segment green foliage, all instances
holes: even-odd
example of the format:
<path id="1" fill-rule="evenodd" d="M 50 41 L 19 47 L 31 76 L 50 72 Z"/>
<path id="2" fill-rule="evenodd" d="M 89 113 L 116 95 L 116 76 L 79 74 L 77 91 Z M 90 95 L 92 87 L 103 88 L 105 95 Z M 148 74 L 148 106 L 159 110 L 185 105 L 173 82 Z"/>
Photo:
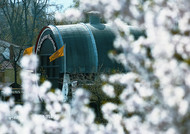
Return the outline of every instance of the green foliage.
<path id="1" fill-rule="evenodd" d="M 106 124 L 107 122 L 103 117 L 101 109 L 102 105 L 109 102 L 116 104 L 121 104 L 119 97 L 125 87 L 125 86 L 115 83 L 116 84 L 111 84 L 107 81 L 105 81 L 101 80 L 100 75 L 93 76 L 95 75 L 93 74 L 91 75 L 89 75 L 88 78 L 84 76 L 79 78 L 75 78 L 75 80 L 79 79 L 77 80 L 81 81 L 81 79 L 83 84 L 80 84 L 79 82 L 79 88 L 80 86 L 85 89 L 89 92 L 91 97 L 90 98 L 90 102 L 89 106 L 94 109 L 95 113 L 96 113 L 96 117 L 95 120 L 97 124 L 101 123 Z M 115 93 L 115 97 L 113 98 L 112 98 L 107 95 L 102 90 L 102 86 L 106 84 L 109 84 L 113 86 L 114 88 Z"/>
<path id="2" fill-rule="evenodd" d="M 73 0 L 73 4 L 74 2 L 73 7 L 77 7 L 75 8 L 79 7 L 80 3 L 80 1 L 78 0 Z"/>
<path id="3" fill-rule="evenodd" d="M 190 65 L 190 58 L 189 57 L 187 58 L 183 58 L 182 55 L 181 55 L 176 52 L 174 55 L 174 56 L 179 62 L 183 62 L 189 65 Z"/>

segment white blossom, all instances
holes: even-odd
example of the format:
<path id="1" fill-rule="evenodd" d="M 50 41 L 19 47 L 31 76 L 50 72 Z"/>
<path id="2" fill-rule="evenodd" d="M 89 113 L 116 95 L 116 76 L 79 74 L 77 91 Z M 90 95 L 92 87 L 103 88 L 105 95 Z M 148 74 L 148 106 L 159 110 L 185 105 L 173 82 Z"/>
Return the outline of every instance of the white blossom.
<path id="1" fill-rule="evenodd" d="M 102 88 L 103 92 L 108 95 L 108 96 L 112 98 L 115 97 L 114 88 L 112 85 L 106 84 L 107 85 L 103 85 Z"/>
<path id="2" fill-rule="evenodd" d="M 5 89 L 4 87 L 2 91 L 4 91 L 2 93 L 6 96 L 10 96 L 12 92 L 12 89 L 9 87 L 5 87 Z"/>
<path id="3" fill-rule="evenodd" d="M 61 21 L 77 22 L 78 22 L 83 18 L 82 15 L 81 11 L 75 8 L 71 8 L 62 13 L 58 12 L 55 13 L 55 19 L 60 22 Z"/>

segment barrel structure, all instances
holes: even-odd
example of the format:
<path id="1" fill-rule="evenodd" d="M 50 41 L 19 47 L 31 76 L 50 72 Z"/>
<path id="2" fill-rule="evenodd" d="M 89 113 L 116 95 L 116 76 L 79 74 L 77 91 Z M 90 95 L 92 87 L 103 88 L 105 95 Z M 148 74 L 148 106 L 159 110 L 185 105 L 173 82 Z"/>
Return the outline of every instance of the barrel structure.
<path id="1" fill-rule="evenodd" d="M 90 24 L 80 23 L 81 24 L 65 25 L 56 26 L 50 25 L 43 28 L 40 33 L 38 37 L 37 42 L 34 49 L 35 53 L 39 55 L 40 59 L 40 66 L 39 70 L 42 72 L 45 72 L 49 80 L 55 84 L 58 80 L 61 74 L 65 73 L 70 74 L 89 74 L 101 72 L 106 73 L 110 72 L 111 70 L 119 68 L 122 65 L 118 65 L 115 61 L 110 60 L 108 56 L 108 52 L 114 49 L 113 46 L 113 42 L 115 38 L 115 35 L 111 28 L 106 24 L 93 24 L 95 25 Z M 63 46 L 64 44 L 64 56 L 57 59 L 51 62 L 49 61 L 49 57 L 59 49 Z"/>
<path id="2" fill-rule="evenodd" d="M 114 49 L 113 44 L 115 37 L 115 35 L 112 29 L 108 24 L 104 24 L 100 23 L 99 17 L 96 15 L 90 15 L 90 23 L 83 23 L 68 25 L 60 25 L 58 26 L 50 25 L 42 29 L 38 37 L 36 44 L 34 48 L 35 53 L 40 56 L 40 63 L 39 70 L 41 74 L 45 74 L 48 80 L 50 80 L 53 84 L 57 88 L 60 77 L 63 77 L 63 74 L 75 75 L 78 74 L 89 74 L 104 73 L 108 73 L 114 70 L 119 70 L 123 71 L 124 70 L 121 64 L 116 63 L 116 61 L 112 61 L 108 56 L 108 53 Z M 60 57 L 50 63 L 49 57 L 58 50 L 62 47 L 64 45 L 64 56 Z M 138 38 L 140 32 L 132 29 L 132 34 L 134 34 L 135 38 Z"/>

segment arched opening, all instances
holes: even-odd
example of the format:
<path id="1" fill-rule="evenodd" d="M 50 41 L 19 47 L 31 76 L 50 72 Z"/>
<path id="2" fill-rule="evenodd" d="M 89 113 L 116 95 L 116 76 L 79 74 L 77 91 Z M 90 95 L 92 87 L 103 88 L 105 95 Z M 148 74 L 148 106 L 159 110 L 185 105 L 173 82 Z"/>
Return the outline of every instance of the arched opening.
<path id="1" fill-rule="evenodd" d="M 52 35 L 51 30 L 50 32 L 49 28 L 45 28 L 47 29 L 43 29 L 42 34 L 41 34 L 36 46 L 35 51 L 36 49 L 36 53 L 39 57 L 39 66 L 37 71 L 40 75 L 42 79 L 46 79 L 52 82 L 52 88 L 57 88 L 59 84 L 59 65 L 58 60 L 53 60 L 55 61 L 50 62 L 49 58 L 57 49 L 56 42 L 54 41 L 54 37 Z"/>

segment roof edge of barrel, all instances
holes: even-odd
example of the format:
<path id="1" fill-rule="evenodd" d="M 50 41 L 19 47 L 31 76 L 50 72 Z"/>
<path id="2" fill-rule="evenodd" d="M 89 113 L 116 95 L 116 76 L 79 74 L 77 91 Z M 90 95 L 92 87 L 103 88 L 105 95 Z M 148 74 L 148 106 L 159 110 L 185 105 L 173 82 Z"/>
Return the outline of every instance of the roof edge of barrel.
<path id="1" fill-rule="evenodd" d="M 43 27 L 41 31 L 40 31 L 38 36 L 37 39 L 35 46 L 34 53 L 37 53 L 37 47 L 39 44 L 40 37 L 44 34 L 43 33 L 46 29 L 50 29 L 55 36 L 56 33 L 59 37 L 59 41 L 58 42 L 55 38 L 56 45 L 58 48 L 58 49 L 62 47 L 64 45 L 61 34 L 58 28 L 54 25 L 50 25 Z M 61 43 L 58 43 L 59 42 Z"/>
<path id="2" fill-rule="evenodd" d="M 50 27 L 46 26 L 42 28 L 38 35 L 35 46 L 34 52 L 36 55 L 37 51 L 37 47 L 39 42 L 39 40 L 41 36 L 41 35 L 45 29 L 49 28 Z"/>

